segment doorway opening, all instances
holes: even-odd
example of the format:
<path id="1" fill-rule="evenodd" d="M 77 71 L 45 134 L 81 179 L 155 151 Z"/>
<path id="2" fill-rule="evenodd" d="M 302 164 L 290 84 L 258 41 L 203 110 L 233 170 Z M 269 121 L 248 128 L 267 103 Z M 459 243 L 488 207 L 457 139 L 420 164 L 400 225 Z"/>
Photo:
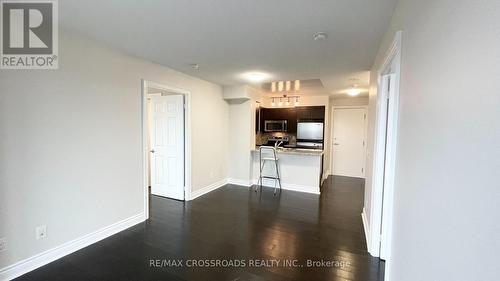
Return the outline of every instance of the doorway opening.
<path id="1" fill-rule="evenodd" d="M 190 195 L 191 178 L 190 171 L 191 164 L 190 143 L 190 92 L 145 80 L 142 80 L 142 108 L 143 166 L 144 204 L 146 219 L 149 218 L 149 196 L 152 195 L 165 197 L 178 200 L 186 200 Z"/>
<path id="2" fill-rule="evenodd" d="M 369 251 L 373 256 L 377 256 L 386 261 L 385 280 L 390 280 L 392 228 L 393 214 L 393 196 L 395 187 L 396 155 L 398 124 L 399 92 L 400 71 L 401 59 L 401 31 L 397 32 L 393 41 L 378 72 L 378 86 L 376 119 L 374 156 L 372 193 L 371 200 L 371 212 L 369 246 Z"/>

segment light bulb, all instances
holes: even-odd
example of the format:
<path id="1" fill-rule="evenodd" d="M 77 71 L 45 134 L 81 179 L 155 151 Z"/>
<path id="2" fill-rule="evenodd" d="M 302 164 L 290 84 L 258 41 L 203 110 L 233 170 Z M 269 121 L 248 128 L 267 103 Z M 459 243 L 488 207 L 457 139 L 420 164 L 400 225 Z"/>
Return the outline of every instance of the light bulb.
<path id="1" fill-rule="evenodd" d="M 276 91 L 276 82 L 272 82 L 271 85 L 271 91 L 274 92 Z"/>
<path id="2" fill-rule="evenodd" d="M 295 80 L 294 85 L 294 89 L 295 91 L 299 91 L 300 89 L 300 80 Z"/>
<path id="3" fill-rule="evenodd" d="M 278 91 L 281 92 L 283 91 L 283 81 L 279 81 L 278 84 Z"/>
<path id="4" fill-rule="evenodd" d="M 300 98 L 296 97 L 295 104 L 295 106 L 298 106 L 299 104 L 299 99 Z"/>
<path id="5" fill-rule="evenodd" d="M 281 106 L 283 105 L 282 99 L 280 98 L 278 105 Z"/>
<path id="6" fill-rule="evenodd" d="M 288 98 L 286 102 L 286 105 L 289 106 L 290 104 L 290 98 Z"/>
<path id="7" fill-rule="evenodd" d="M 291 81 L 286 81 L 285 83 L 285 87 L 287 92 L 290 91 L 291 87 Z"/>
<path id="8" fill-rule="evenodd" d="M 274 106 L 275 106 L 275 102 L 274 98 L 272 98 L 272 102 L 271 105 Z"/>

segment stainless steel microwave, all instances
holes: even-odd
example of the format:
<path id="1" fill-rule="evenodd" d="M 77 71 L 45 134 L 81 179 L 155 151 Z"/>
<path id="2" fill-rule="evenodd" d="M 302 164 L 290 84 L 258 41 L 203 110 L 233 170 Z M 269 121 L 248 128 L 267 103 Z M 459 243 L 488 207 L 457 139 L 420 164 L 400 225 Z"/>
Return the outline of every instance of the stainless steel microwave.
<path id="1" fill-rule="evenodd" d="M 265 120 L 264 125 L 264 132 L 286 132 L 287 130 L 287 120 Z"/>

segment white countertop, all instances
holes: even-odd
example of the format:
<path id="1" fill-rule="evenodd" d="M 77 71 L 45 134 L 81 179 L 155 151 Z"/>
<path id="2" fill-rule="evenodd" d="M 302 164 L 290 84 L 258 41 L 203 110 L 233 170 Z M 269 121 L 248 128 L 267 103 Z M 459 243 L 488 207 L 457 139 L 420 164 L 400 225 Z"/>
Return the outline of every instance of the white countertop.
<path id="1" fill-rule="evenodd" d="M 314 149 L 298 148 L 283 148 L 281 147 L 277 149 L 278 154 L 285 154 L 296 155 L 315 156 L 320 156 L 324 154 L 323 150 Z M 259 147 L 257 147 L 251 151 L 254 152 L 258 153 L 259 151 Z"/>

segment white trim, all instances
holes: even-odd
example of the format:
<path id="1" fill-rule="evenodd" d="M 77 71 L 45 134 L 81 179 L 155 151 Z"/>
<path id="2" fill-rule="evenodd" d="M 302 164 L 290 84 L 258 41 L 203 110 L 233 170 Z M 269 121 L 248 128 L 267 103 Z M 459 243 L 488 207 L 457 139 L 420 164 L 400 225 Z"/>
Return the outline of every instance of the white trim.
<path id="1" fill-rule="evenodd" d="M 149 167 L 148 158 L 148 133 L 147 126 L 148 118 L 147 113 L 148 115 L 147 90 L 147 83 L 145 80 L 141 80 L 141 130 L 142 134 L 141 143 L 142 148 L 141 151 L 143 157 L 142 170 L 143 179 L 142 177 L 144 195 L 143 196 L 143 206 L 144 216 L 146 220 L 149 219 L 149 194 L 148 171 Z"/>
<path id="2" fill-rule="evenodd" d="M 318 187 L 312 186 L 298 185 L 292 184 L 282 183 L 282 189 L 300 192 L 316 194 L 320 194 L 320 188 Z M 232 184 L 240 186 L 249 187 L 254 186 L 252 185 L 257 185 L 258 181 L 259 180 L 247 181 L 248 180 L 234 179 L 228 178 L 227 181 L 228 184 Z M 263 182 L 263 186 L 274 188 L 274 181 L 270 179 L 264 179 Z M 327 178 L 329 176 L 327 175 L 323 180 Z"/>
<path id="3" fill-rule="evenodd" d="M 364 206 L 361 214 L 363 225 L 364 230 L 365 234 L 366 244 L 367 242 L 367 248 L 371 247 L 370 246 L 370 239 L 371 239 L 369 227 L 368 221 L 366 217 L 366 212 Z"/>
<path id="4" fill-rule="evenodd" d="M 282 188 L 283 190 L 287 190 L 306 193 L 315 194 L 320 194 L 320 187 L 313 186 L 299 185 L 286 183 L 282 183 Z M 270 179 L 263 179 L 262 185 L 268 187 L 274 188 L 274 180 Z M 256 178 L 253 182 L 253 185 L 256 185 L 258 181 Z M 279 188 L 279 185 L 276 186 Z"/>
<path id="5" fill-rule="evenodd" d="M 366 117 L 364 124 L 364 137 L 363 135 L 365 145 L 364 148 L 363 165 L 362 163 L 363 169 L 363 176 L 359 178 L 366 179 L 366 160 L 367 150 L 368 116 L 368 105 L 348 106 L 339 106 L 331 105 L 331 116 L 330 120 L 331 124 L 330 137 L 331 141 L 330 142 L 330 165 L 331 173 L 333 176 L 334 158 L 333 154 L 334 126 L 334 109 L 364 109 L 364 113 Z M 344 176 L 353 177 L 352 175 L 346 175 Z M 337 174 L 338 175 L 343 176 L 343 175 Z"/>
<path id="6" fill-rule="evenodd" d="M 390 280 L 390 276 L 391 272 L 390 268 L 392 263 L 391 254 L 393 209 L 393 200 L 397 140 L 399 97 L 399 87 L 401 62 L 402 36 L 402 32 L 398 31 L 395 35 L 392 43 L 385 55 L 383 62 L 377 72 L 378 78 L 378 87 L 376 117 L 375 142 L 373 157 L 373 162 L 372 189 L 370 219 L 369 225 L 370 233 L 370 244 L 368 248 L 369 253 L 374 256 L 380 256 L 380 241 L 384 241 L 386 249 L 385 261 L 386 259 L 385 281 Z M 393 89 L 389 109 L 390 110 L 384 112 L 387 97 L 382 89 L 382 76 L 386 74 L 390 68 L 395 82 Z M 390 115 L 387 134 L 387 146 L 386 143 L 386 112 Z M 386 148 L 388 152 L 386 158 Z"/>
<path id="7" fill-rule="evenodd" d="M 185 166 L 184 173 L 185 177 L 184 186 L 184 201 L 191 197 L 192 188 L 191 183 L 191 163 L 192 159 L 191 154 L 191 93 L 186 90 L 160 84 L 142 79 L 141 84 L 142 122 L 142 142 L 143 164 L 143 189 L 144 191 L 143 202 L 145 217 L 147 220 L 149 217 L 149 199 L 148 184 L 147 180 L 148 176 L 148 153 L 147 141 L 148 137 L 147 132 L 147 99 L 148 95 L 147 90 L 149 88 L 153 88 L 184 95 L 185 111 L 185 146 L 184 144 L 185 152 Z"/>
<path id="8" fill-rule="evenodd" d="M 325 180 L 331 175 L 331 171 L 329 168 L 327 171 L 323 173 L 322 177 L 321 186 Z"/>
<path id="9" fill-rule="evenodd" d="M 193 200 L 212 191 L 217 189 L 227 184 L 228 183 L 227 179 L 223 179 L 223 180 L 218 181 L 209 185 L 194 191 L 190 193 L 190 196 L 185 199 L 187 200 Z"/>
<path id="10" fill-rule="evenodd" d="M 252 182 L 250 180 L 236 179 L 228 178 L 227 181 L 228 184 L 230 184 L 242 186 L 248 187 L 252 186 Z"/>
<path id="11" fill-rule="evenodd" d="M 300 192 L 316 194 L 320 194 L 320 191 L 318 187 L 290 184 L 282 183 L 282 189 Z M 233 179 L 229 178 L 227 181 L 228 184 L 232 184 L 245 187 L 250 187 L 257 184 L 258 180 L 249 181 L 245 180 L 237 179 Z M 263 184 L 263 186 L 274 188 L 274 181 L 269 179 L 264 179 Z M 323 181 L 328 177 L 328 173 L 327 175 L 323 177 L 322 181 Z"/>
<path id="12" fill-rule="evenodd" d="M 62 244 L 53 248 L 20 261 L 4 268 L 0 269 L 0 280 L 11 280 L 38 268 L 49 263 L 79 250 L 133 226 L 144 221 L 144 213 L 140 213 L 133 216 L 115 223 L 73 240 Z"/>
<path id="13" fill-rule="evenodd" d="M 368 105 L 359 105 L 345 106 L 341 106 L 331 105 L 332 109 L 357 109 L 359 108 L 368 109 Z"/>

